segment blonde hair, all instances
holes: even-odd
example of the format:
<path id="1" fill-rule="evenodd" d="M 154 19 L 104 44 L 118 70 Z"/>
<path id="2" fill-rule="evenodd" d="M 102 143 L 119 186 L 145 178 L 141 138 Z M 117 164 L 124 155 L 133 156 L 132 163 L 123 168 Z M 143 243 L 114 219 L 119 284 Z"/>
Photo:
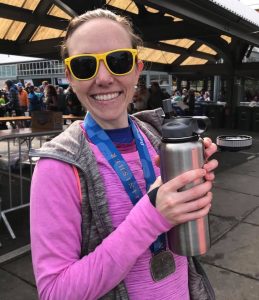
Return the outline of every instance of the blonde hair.
<path id="1" fill-rule="evenodd" d="M 83 24 L 89 21 L 100 18 L 108 19 L 118 23 L 127 31 L 129 35 L 131 40 L 132 46 L 135 49 L 143 44 L 142 40 L 138 35 L 134 33 L 132 23 L 126 17 L 118 15 L 108 10 L 102 9 L 94 9 L 96 10 L 88 11 L 81 15 L 74 17 L 70 22 L 67 28 L 66 34 L 61 46 L 61 56 L 63 60 L 69 56 L 67 45 L 68 38 L 71 37 L 74 31 Z"/>

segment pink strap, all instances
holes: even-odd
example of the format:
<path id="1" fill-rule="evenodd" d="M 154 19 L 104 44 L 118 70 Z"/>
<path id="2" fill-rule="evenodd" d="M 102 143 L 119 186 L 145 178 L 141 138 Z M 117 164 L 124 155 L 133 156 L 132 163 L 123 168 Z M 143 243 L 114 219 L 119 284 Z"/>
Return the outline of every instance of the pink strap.
<path id="1" fill-rule="evenodd" d="M 79 191 L 80 203 L 82 203 L 82 195 L 81 186 L 79 174 L 77 169 L 73 164 L 72 166 L 76 179 L 78 190 Z"/>

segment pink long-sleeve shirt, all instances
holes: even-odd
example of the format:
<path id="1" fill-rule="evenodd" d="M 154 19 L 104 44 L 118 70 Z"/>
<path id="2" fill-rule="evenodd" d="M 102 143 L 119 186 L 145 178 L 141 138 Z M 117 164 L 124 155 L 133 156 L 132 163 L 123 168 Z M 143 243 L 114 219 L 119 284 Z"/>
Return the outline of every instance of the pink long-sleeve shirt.
<path id="1" fill-rule="evenodd" d="M 40 299 L 71 300 L 90 299 L 97 299 L 117 285 L 122 280 L 124 280 L 131 300 L 160 299 L 189 300 L 187 269 L 187 261 L 185 257 L 174 255 L 176 267 L 176 272 L 157 283 L 153 281 L 150 274 L 149 263 L 152 255 L 149 249 L 150 244 L 163 232 L 169 230 L 171 226 L 151 204 L 145 190 L 145 182 L 139 158 L 137 151 L 123 154 L 124 158 L 134 174 L 144 195 L 138 203 L 133 207 L 131 202 L 122 185 L 119 178 L 99 151 L 96 146 L 91 145 L 96 157 L 107 195 L 110 214 L 115 230 L 89 255 L 80 258 L 81 244 L 81 208 L 80 195 L 75 174 L 71 166 L 63 162 L 51 159 L 41 159 L 35 169 L 31 189 L 31 241 L 33 265 Z M 155 155 L 155 151 L 145 137 L 151 157 Z M 155 167 L 156 175 L 159 175 L 159 169 Z"/>

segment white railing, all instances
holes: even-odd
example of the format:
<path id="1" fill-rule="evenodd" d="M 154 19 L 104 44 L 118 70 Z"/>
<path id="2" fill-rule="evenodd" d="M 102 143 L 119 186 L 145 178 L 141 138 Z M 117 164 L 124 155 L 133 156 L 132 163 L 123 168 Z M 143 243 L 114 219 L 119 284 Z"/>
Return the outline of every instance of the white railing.
<path id="1" fill-rule="evenodd" d="M 57 60 L 45 60 L 43 61 L 37 61 L 33 62 L 19 63 L 17 66 L 17 74 L 19 77 L 26 76 L 48 75 L 64 74 L 64 64 L 61 62 Z"/>
<path id="2" fill-rule="evenodd" d="M 26 77 L 32 77 L 44 75 L 64 75 L 64 65 L 61 61 L 57 60 L 41 60 L 37 61 L 25 62 L 15 64 L 5 65 L 0 65 L 0 79 L 8 79 Z"/>

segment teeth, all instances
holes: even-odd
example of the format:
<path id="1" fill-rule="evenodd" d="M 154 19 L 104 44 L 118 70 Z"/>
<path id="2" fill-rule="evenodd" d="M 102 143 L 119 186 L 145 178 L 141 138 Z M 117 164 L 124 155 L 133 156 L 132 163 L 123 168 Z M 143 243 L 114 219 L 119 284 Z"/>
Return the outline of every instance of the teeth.
<path id="1" fill-rule="evenodd" d="M 115 93 L 105 94 L 99 95 L 95 95 L 92 97 L 96 100 L 101 101 L 106 101 L 111 100 L 119 96 L 119 92 L 113 92 Z"/>

